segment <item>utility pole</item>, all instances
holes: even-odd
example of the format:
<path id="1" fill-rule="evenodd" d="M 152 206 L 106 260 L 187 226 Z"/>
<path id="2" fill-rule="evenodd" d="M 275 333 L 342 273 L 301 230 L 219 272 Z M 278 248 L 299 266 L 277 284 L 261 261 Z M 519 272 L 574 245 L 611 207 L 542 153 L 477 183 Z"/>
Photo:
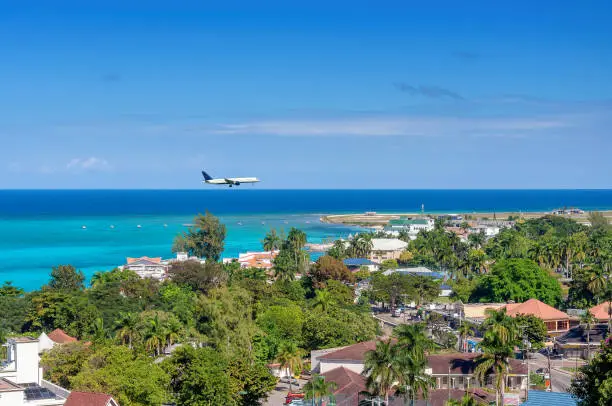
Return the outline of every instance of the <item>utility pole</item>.
<path id="1" fill-rule="evenodd" d="M 549 388 L 552 393 L 552 373 L 550 357 L 550 348 L 549 346 L 547 350 L 548 358 L 548 368 L 549 384 Z"/>

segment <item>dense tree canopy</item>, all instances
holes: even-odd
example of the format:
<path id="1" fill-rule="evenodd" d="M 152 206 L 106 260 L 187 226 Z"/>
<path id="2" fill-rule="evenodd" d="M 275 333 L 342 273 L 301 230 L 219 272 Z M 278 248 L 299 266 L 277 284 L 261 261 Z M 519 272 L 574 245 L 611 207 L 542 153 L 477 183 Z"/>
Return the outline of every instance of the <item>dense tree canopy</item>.
<path id="1" fill-rule="evenodd" d="M 509 300 L 521 302 L 534 298 L 553 306 L 558 305 L 561 300 L 561 288 L 559 282 L 546 271 L 542 269 L 532 261 L 527 259 L 509 259 L 499 261 L 494 265 L 490 273 L 482 277 L 479 286 L 473 293 L 471 299 L 482 302 L 505 302 Z"/>
<path id="2" fill-rule="evenodd" d="M 606 406 L 612 404 L 612 339 L 609 338 L 601 344 L 601 351 L 597 353 L 590 363 L 580 368 L 579 372 L 573 380 L 569 390 L 578 400 L 579 406 Z"/>
<path id="3" fill-rule="evenodd" d="M 327 280 L 333 280 L 345 282 L 354 282 L 355 278 L 349 270 L 343 263 L 343 262 L 328 255 L 326 255 L 319 258 L 310 270 L 310 277 L 315 288 L 325 288 Z"/>

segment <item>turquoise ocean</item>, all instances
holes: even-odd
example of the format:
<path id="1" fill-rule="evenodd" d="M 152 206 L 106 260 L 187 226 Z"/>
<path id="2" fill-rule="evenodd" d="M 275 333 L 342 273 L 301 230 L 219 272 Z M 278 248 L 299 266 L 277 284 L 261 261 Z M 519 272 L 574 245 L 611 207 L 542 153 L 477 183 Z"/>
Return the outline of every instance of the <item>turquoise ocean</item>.
<path id="1" fill-rule="evenodd" d="M 172 257 L 171 247 L 174 236 L 185 229 L 197 213 L 208 210 L 219 217 L 228 228 L 224 256 L 231 257 L 248 250 L 260 250 L 263 237 L 270 228 L 289 230 L 293 226 L 307 232 L 309 242 L 319 242 L 347 236 L 360 230 L 355 227 L 325 224 L 318 221 L 322 214 L 372 211 L 383 212 L 419 212 L 423 203 L 427 213 L 485 211 L 545 211 L 565 206 L 593 210 L 612 209 L 612 190 L 263 190 L 247 187 L 242 189 L 168 190 L 0 190 L 0 283 L 8 281 L 27 290 L 36 289 L 46 283 L 52 266 L 60 264 L 73 264 L 89 277 L 97 270 L 108 270 L 125 263 L 126 257 L 149 256 Z"/>

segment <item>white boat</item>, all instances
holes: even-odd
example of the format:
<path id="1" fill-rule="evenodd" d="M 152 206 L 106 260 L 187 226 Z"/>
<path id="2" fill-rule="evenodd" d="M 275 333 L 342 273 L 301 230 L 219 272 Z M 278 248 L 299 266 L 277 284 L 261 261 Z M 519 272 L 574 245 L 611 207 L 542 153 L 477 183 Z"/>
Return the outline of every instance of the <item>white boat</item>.
<path id="1" fill-rule="evenodd" d="M 137 228 L 141 228 L 141 225 L 137 225 Z"/>
<path id="2" fill-rule="evenodd" d="M 111 225 L 110 228 L 113 229 L 116 227 L 113 225 Z"/>
<path id="3" fill-rule="evenodd" d="M 82 227 L 82 229 L 86 229 L 87 228 L 84 224 Z"/>
<path id="4" fill-rule="evenodd" d="M 164 227 L 168 227 L 168 225 L 166 224 L 163 225 Z"/>
<path id="5" fill-rule="evenodd" d="M 242 222 L 237 222 L 237 225 L 242 226 Z"/>

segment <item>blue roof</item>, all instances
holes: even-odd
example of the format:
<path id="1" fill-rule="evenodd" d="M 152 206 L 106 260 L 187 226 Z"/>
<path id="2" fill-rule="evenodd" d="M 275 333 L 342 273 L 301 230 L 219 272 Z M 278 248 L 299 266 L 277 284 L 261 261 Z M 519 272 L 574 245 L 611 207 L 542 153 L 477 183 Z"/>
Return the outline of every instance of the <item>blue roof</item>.
<path id="1" fill-rule="evenodd" d="M 349 266 L 359 266 L 376 265 L 376 263 L 364 258 L 348 258 L 343 261 L 344 265 Z"/>
<path id="2" fill-rule="evenodd" d="M 440 289 L 445 290 L 452 290 L 452 287 L 450 285 L 446 284 L 442 284 L 441 286 L 440 284 Z"/>
<path id="3" fill-rule="evenodd" d="M 577 404 L 576 400 L 568 393 L 556 392 L 550 392 L 534 390 L 529 390 L 528 395 L 528 400 L 520 405 L 523 406 L 576 406 Z"/>

